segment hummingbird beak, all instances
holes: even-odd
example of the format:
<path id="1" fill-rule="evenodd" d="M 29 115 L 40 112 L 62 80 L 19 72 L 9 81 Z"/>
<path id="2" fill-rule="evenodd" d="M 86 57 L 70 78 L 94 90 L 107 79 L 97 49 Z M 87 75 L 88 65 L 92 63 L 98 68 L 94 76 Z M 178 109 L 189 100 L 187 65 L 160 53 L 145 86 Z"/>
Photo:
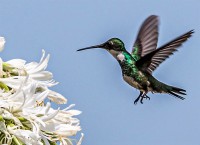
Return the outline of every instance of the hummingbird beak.
<path id="1" fill-rule="evenodd" d="M 101 48 L 105 48 L 105 43 L 103 43 L 103 44 L 92 46 L 80 49 L 76 50 L 78 51 L 87 50 L 88 49 Z"/>

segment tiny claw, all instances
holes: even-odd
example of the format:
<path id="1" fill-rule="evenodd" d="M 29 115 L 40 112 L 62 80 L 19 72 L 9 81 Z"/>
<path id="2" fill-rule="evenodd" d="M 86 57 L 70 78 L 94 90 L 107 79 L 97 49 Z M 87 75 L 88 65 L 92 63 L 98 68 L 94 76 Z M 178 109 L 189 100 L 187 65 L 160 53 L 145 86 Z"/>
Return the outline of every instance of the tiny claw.
<path id="1" fill-rule="evenodd" d="M 143 104 L 143 97 L 144 99 L 143 95 L 141 99 L 140 98 L 140 103 Z"/>
<path id="2" fill-rule="evenodd" d="M 146 95 L 145 96 L 144 98 L 148 99 L 149 101 L 150 99 L 150 97 Z"/>
<path id="3" fill-rule="evenodd" d="M 136 100 L 135 98 L 134 104 L 136 105 L 140 98 L 139 96 Z"/>
<path id="4" fill-rule="evenodd" d="M 136 105 L 140 98 L 140 95 L 139 97 L 135 99 L 134 104 Z"/>
<path id="5" fill-rule="evenodd" d="M 137 105 L 137 101 L 135 99 L 134 104 Z"/>

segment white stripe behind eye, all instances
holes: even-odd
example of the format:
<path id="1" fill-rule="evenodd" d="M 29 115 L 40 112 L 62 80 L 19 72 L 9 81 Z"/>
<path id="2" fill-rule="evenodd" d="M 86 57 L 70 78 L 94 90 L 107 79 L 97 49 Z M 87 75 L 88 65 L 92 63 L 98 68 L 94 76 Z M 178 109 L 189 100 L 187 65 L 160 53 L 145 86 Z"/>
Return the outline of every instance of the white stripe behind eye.
<path id="1" fill-rule="evenodd" d="M 121 61 L 122 62 L 125 58 L 125 56 L 121 53 L 117 55 L 117 59 Z"/>

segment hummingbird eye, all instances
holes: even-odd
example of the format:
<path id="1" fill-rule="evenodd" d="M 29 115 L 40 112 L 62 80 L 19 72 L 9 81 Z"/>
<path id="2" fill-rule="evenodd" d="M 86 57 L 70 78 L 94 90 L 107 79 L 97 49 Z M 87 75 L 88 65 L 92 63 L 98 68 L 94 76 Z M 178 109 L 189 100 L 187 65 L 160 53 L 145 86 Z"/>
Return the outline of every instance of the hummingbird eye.
<path id="1" fill-rule="evenodd" d="M 106 45 L 104 46 L 108 49 L 114 48 L 113 47 L 113 42 L 111 41 L 107 41 Z"/>

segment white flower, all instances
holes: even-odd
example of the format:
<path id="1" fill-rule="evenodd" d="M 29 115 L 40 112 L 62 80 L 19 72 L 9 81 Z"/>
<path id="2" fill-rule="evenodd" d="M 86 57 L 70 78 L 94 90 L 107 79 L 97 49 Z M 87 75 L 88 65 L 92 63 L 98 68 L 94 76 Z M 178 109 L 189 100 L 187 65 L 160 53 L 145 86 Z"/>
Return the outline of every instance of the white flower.
<path id="1" fill-rule="evenodd" d="M 42 56 L 39 63 L 35 62 L 31 62 L 26 64 L 26 61 L 21 59 L 13 59 L 6 62 L 5 63 L 12 69 L 12 73 L 16 73 L 19 76 L 26 76 L 28 74 L 32 80 L 36 80 L 40 82 L 43 81 L 48 81 L 52 80 L 53 76 L 51 72 L 45 70 L 47 67 L 50 56 L 49 53 L 45 58 L 45 52 L 46 51 L 42 50 Z M 53 84 L 51 85 L 55 85 L 57 84 Z"/>
<path id="2" fill-rule="evenodd" d="M 62 110 L 58 109 L 53 109 L 50 102 L 47 102 L 46 105 L 42 102 L 48 97 L 49 91 L 50 90 L 46 90 L 41 92 L 36 92 L 37 85 L 33 83 L 27 85 L 28 76 L 18 90 L 14 94 L 10 93 L 0 99 L 0 113 L 3 119 L 15 121 L 7 129 L 9 136 L 16 137 L 26 144 L 38 144 L 38 145 L 42 144 L 42 140 L 47 142 L 51 142 L 60 141 L 63 143 L 73 143 L 69 137 L 77 134 L 81 129 L 79 125 L 80 121 L 76 118 L 72 117 L 80 114 L 81 112 L 77 110 L 71 110 L 72 107 L 74 107 L 74 104 Z M 29 129 L 27 130 L 20 129 L 25 125 Z"/>
<path id="3" fill-rule="evenodd" d="M 39 63 L 36 62 L 26 63 L 26 61 L 21 59 L 15 59 L 5 62 L 4 63 L 0 57 L 0 135 L 0 144 L 12 144 L 43 145 L 43 144 L 47 145 L 54 144 L 60 141 L 60 145 L 73 145 L 75 139 L 71 138 L 76 134 L 81 131 L 80 120 L 74 117 L 82 112 L 80 111 L 71 109 L 76 105 L 73 104 L 64 109 L 55 109 L 51 107 L 51 102 L 52 101 L 59 104 L 63 104 L 67 102 L 67 100 L 65 97 L 58 93 L 49 89 L 51 87 L 57 84 L 59 84 L 53 80 L 53 74 L 50 72 L 45 70 L 47 66 L 49 60 L 50 54 L 45 57 L 45 53 L 43 49 L 43 54 L 41 59 Z M 80 145 L 83 138 L 83 134 L 81 134 L 81 139 L 75 144 Z M 0 47 L 1 45 L 1 38 L 0 40 Z M 47 98 L 51 100 L 51 101 L 48 101 Z"/>
<path id="4" fill-rule="evenodd" d="M 24 81 L 27 76 L 29 76 L 29 78 L 27 82 L 27 85 L 31 83 L 35 83 L 37 85 L 38 91 L 42 91 L 49 90 L 48 98 L 52 101 L 58 104 L 63 104 L 67 103 L 67 99 L 63 96 L 60 94 L 49 89 L 49 87 L 51 87 L 58 84 L 59 83 L 55 81 L 51 78 L 53 78 L 53 74 L 50 72 L 45 70 L 47 67 L 50 55 L 48 54 L 45 58 L 45 52 L 43 49 L 43 53 L 39 63 L 35 62 L 33 62 L 26 64 L 26 61 L 21 59 L 13 59 L 8 61 L 4 63 L 3 64 L 4 69 L 7 69 L 7 73 L 3 72 L 0 70 L 6 77 L 2 78 L 0 78 L 0 82 L 4 83 L 5 84 L 9 87 L 13 89 L 13 91 L 15 91 L 19 88 L 22 81 Z M 1 63 L 0 63 L 1 67 L 2 66 Z M 7 88 L 3 88 L 6 89 L 7 91 Z M 1 72 L 0 74 L 1 76 Z"/>
<path id="5" fill-rule="evenodd" d="M 13 135 L 20 139 L 20 141 L 21 141 L 27 145 L 34 145 L 32 144 L 37 145 L 43 145 L 43 144 L 40 138 L 41 138 L 37 132 L 32 131 L 28 130 L 18 129 L 16 127 L 12 127 L 8 126 L 8 132 Z"/>

